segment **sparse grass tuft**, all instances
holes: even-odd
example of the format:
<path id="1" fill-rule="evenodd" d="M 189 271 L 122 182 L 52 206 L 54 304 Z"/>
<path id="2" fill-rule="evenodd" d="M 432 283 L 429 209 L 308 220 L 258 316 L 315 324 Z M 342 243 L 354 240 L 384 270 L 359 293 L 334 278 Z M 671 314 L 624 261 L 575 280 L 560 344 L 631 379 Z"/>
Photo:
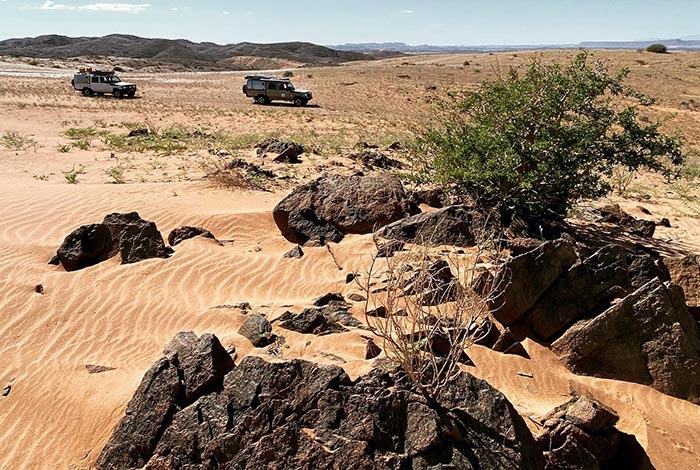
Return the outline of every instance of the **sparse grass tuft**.
<path id="1" fill-rule="evenodd" d="M 73 166 L 71 170 L 63 171 L 64 177 L 69 184 L 77 184 L 79 175 L 85 174 L 85 169 L 83 165 L 78 165 L 77 167 Z"/>
<path id="2" fill-rule="evenodd" d="M 38 142 L 31 137 L 23 136 L 17 132 L 13 131 L 9 131 L 0 136 L 0 146 L 9 150 L 20 151 L 28 150 L 33 148 L 35 151 L 38 146 Z"/>

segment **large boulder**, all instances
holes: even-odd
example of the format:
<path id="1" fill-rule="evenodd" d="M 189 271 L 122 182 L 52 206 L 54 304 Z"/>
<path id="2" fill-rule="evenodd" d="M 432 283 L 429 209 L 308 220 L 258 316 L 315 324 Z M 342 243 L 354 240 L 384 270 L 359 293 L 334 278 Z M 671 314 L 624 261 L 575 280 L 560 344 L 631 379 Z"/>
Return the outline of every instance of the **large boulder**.
<path id="1" fill-rule="evenodd" d="M 695 308 L 700 307 L 700 257 L 693 255 L 689 255 L 684 257 L 663 259 L 663 261 L 669 272 L 673 283 L 683 288 L 688 305 Z"/>
<path id="2" fill-rule="evenodd" d="M 296 188 L 273 209 L 274 220 L 285 238 L 294 243 L 304 243 L 305 239 L 288 226 L 291 212 L 303 209 L 309 209 L 315 213 L 317 218 L 328 222 L 341 232 L 365 234 L 399 219 L 412 215 L 416 210 L 409 200 L 399 180 L 388 172 L 377 175 L 369 176 L 354 175 L 350 176 L 334 175 L 324 176 Z"/>
<path id="3" fill-rule="evenodd" d="M 455 468 L 492 470 L 510 468 L 527 470 L 544 468 L 543 457 L 525 423 L 505 397 L 488 384 L 465 373 L 458 374 L 441 389 L 433 402 L 427 400 L 413 387 L 406 374 L 400 371 L 388 372 L 377 369 L 353 382 L 342 369 L 334 366 L 323 366 L 300 360 L 283 363 L 269 363 L 258 357 L 247 357 L 225 377 L 220 391 L 206 395 L 170 416 L 158 442 L 137 461 L 130 460 L 130 448 L 101 454 L 98 468 L 141 468 L 145 459 L 147 469 L 179 469 L 201 470 L 219 468 L 261 469 L 266 468 L 355 468 L 359 470 L 408 468 L 415 469 Z M 141 417 L 135 413 L 130 419 L 137 420 Z"/>
<path id="4" fill-rule="evenodd" d="M 544 243 L 531 251 L 510 259 L 502 265 L 494 280 L 494 289 L 493 298 L 490 302 L 490 308 L 495 318 L 503 324 L 508 326 L 518 322 L 529 309 L 533 307 L 547 289 L 565 272 L 577 261 L 577 255 L 570 243 L 561 239 Z"/>
<path id="5" fill-rule="evenodd" d="M 636 219 L 622 210 L 619 204 L 608 204 L 599 209 L 602 222 L 614 224 L 635 235 L 647 238 L 653 237 L 656 227 L 656 222 L 640 219 Z"/>
<path id="6" fill-rule="evenodd" d="M 255 347 L 264 347 L 270 345 L 276 340 L 276 336 L 272 332 L 272 324 L 261 314 L 252 313 L 247 315 L 246 319 L 238 330 L 238 334 L 243 336 L 250 340 L 251 344 Z"/>
<path id="7" fill-rule="evenodd" d="M 106 216 L 103 222 L 109 229 L 115 243 L 112 254 L 120 253 L 122 264 L 129 264 L 152 258 L 167 258 L 170 254 L 164 243 L 163 239 L 154 222 L 147 221 L 141 218 L 137 212 L 129 213 L 113 213 Z"/>
<path id="8" fill-rule="evenodd" d="M 294 234 L 294 237 L 297 242 L 303 244 L 311 240 L 320 245 L 324 245 L 328 242 L 339 243 L 345 237 L 343 233 L 330 223 L 322 218 L 319 218 L 315 212 L 309 208 L 290 211 L 288 221 L 289 232 Z"/>
<path id="9" fill-rule="evenodd" d="M 536 439 L 544 453 L 546 461 L 546 470 L 614 469 L 621 468 L 638 469 L 653 468 L 641 446 L 634 437 L 620 432 L 615 426 L 619 418 L 616 412 L 591 397 L 575 397 L 547 414 L 543 419 L 542 432 Z"/>
<path id="10" fill-rule="evenodd" d="M 542 340 L 549 340 L 579 319 L 589 315 L 595 315 L 609 307 L 612 300 L 627 295 L 630 282 L 624 247 L 614 245 L 610 245 L 603 248 L 559 277 L 524 316 L 523 323 Z"/>
<path id="11" fill-rule="evenodd" d="M 108 259 L 111 255 L 113 248 L 113 241 L 110 230 L 104 224 L 93 224 L 79 227 L 65 238 L 57 251 L 57 257 L 60 262 L 67 271 L 76 271 L 99 263 Z"/>
<path id="12" fill-rule="evenodd" d="M 205 334 L 199 339 L 192 331 L 177 334 L 165 349 L 166 356 L 158 360 L 147 372 L 138 388 L 127 406 L 125 415 L 119 422 L 96 462 L 97 469 L 108 470 L 141 469 L 152 457 L 158 443 L 176 412 L 189 406 L 203 395 L 214 392 L 216 385 L 222 386 L 224 377 L 234 366 L 232 358 L 222 347 L 215 335 Z"/>
<path id="13" fill-rule="evenodd" d="M 469 247 L 475 245 L 477 241 L 477 235 L 482 228 L 483 220 L 471 207 L 463 205 L 457 205 L 438 210 L 423 213 L 394 222 L 378 231 L 377 235 L 384 238 L 428 246 L 449 245 Z"/>
<path id="14" fill-rule="evenodd" d="M 672 396 L 700 403 L 700 337 L 697 325 L 687 310 L 682 289 L 673 285 L 666 285 L 656 278 L 594 318 L 582 320 L 575 324 L 552 344 L 552 349 L 569 369 L 580 374 L 629 381 L 647 385 Z"/>

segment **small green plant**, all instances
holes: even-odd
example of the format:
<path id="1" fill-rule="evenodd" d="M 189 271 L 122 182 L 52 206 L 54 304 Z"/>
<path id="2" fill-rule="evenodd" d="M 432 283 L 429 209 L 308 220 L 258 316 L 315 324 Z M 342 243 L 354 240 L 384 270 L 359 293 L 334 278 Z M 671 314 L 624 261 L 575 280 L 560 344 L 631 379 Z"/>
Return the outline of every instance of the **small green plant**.
<path id="1" fill-rule="evenodd" d="M 46 181 L 49 179 L 49 175 L 43 174 L 35 174 L 34 173 L 33 178 L 40 181 Z"/>
<path id="2" fill-rule="evenodd" d="M 84 139 L 80 139 L 82 140 L 77 140 L 72 143 L 72 147 L 77 148 L 81 150 L 87 150 L 91 147 L 91 143 L 90 140 Z"/>
<path id="3" fill-rule="evenodd" d="M 69 184 L 78 184 L 78 176 L 85 174 L 85 169 L 83 165 L 78 165 L 77 167 L 74 165 L 71 170 L 63 171 L 64 177 Z"/>
<path id="4" fill-rule="evenodd" d="M 125 181 L 123 168 L 119 165 L 117 165 L 104 170 L 103 170 L 106 175 L 112 178 L 115 184 L 123 184 Z"/>
<path id="5" fill-rule="evenodd" d="M 99 135 L 99 131 L 94 127 L 88 127 L 78 128 L 72 127 L 63 132 L 64 135 L 69 138 L 75 140 L 80 140 L 95 137 Z"/>
<path id="6" fill-rule="evenodd" d="M 653 44 L 648 46 L 646 49 L 647 52 L 655 53 L 659 53 L 663 54 L 668 52 L 667 46 L 663 44 L 657 43 L 658 44 Z"/>
<path id="7" fill-rule="evenodd" d="M 9 150 L 20 151 L 31 149 L 36 149 L 38 145 L 37 141 L 31 137 L 23 136 L 17 132 L 13 131 L 7 131 L 0 138 L 0 146 Z"/>
<path id="8" fill-rule="evenodd" d="M 27 62 L 28 65 L 35 66 L 37 66 L 41 63 L 36 59 L 29 59 Z"/>
<path id="9" fill-rule="evenodd" d="M 72 145 L 64 144 L 58 144 L 56 148 L 59 153 L 68 153 L 72 147 Z"/>

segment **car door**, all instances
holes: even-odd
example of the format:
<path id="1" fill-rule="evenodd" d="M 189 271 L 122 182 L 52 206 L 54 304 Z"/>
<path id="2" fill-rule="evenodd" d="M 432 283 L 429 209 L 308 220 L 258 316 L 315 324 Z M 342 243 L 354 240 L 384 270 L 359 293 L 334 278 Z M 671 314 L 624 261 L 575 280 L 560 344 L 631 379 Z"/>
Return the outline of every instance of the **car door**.
<path id="1" fill-rule="evenodd" d="M 280 98 L 279 84 L 275 82 L 267 82 L 267 97 L 271 100 L 279 100 Z"/>

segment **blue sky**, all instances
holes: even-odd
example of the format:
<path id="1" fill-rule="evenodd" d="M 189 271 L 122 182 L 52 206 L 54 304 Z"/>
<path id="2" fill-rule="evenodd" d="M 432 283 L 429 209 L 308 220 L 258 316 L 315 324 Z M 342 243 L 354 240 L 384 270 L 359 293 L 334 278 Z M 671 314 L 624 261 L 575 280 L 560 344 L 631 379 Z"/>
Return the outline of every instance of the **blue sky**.
<path id="1" fill-rule="evenodd" d="M 181 38 L 222 43 L 247 41 L 266 42 L 301 40 L 324 44 L 339 44 L 349 42 L 398 42 L 460 45 L 576 43 L 589 40 L 627 40 L 700 36 L 700 0 L 386 0 L 258 0 L 236 1 L 212 0 L 115 0 L 0 0 L 0 39 L 56 33 L 74 36 L 101 35 L 118 32 L 149 37 Z"/>

